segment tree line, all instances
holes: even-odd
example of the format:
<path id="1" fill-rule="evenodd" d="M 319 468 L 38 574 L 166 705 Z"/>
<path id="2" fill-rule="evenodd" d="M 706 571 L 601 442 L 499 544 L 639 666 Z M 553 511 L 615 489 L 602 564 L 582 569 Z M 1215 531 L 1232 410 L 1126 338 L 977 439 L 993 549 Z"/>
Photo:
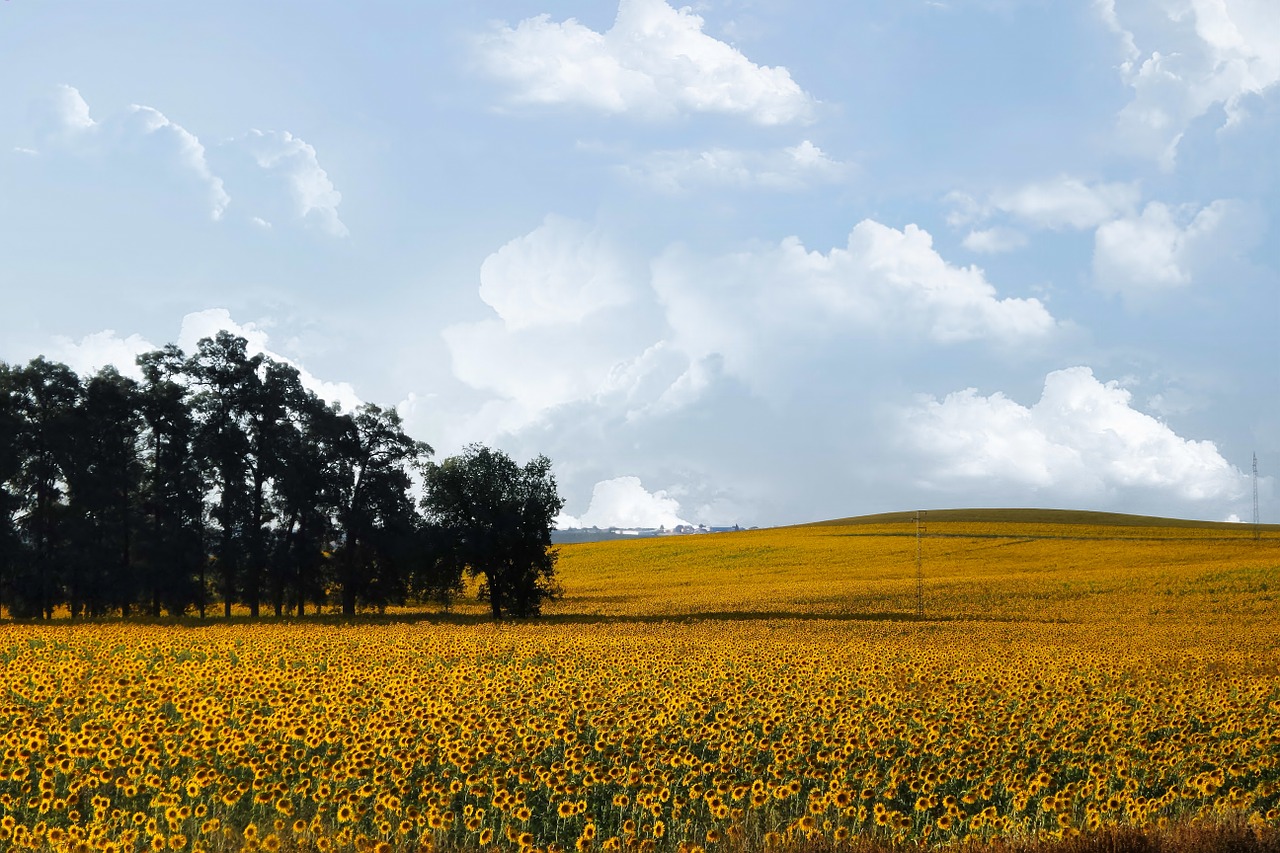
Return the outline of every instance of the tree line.
<path id="1" fill-rule="evenodd" d="M 191 356 L 172 344 L 137 357 L 141 382 L 108 367 L 84 380 L 66 365 L 38 357 L 24 366 L 0 363 L 0 605 L 13 618 L 50 618 L 64 606 L 73 618 L 222 612 L 228 618 L 239 604 L 254 618 L 269 610 L 277 616 L 336 606 L 348 617 L 362 609 L 429 600 L 448 602 L 462 591 L 465 576 L 475 576 L 494 617 L 536 615 L 557 592 L 550 533 L 562 503 L 546 456 L 520 466 L 502 452 L 476 444 L 436 465 L 431 447 L 408 436 L 396 411 L 370 404 L 346 414 L 305 388 L 295 367 L 247 351 L 247 340 L 225 331 L 200 341 Z"/>

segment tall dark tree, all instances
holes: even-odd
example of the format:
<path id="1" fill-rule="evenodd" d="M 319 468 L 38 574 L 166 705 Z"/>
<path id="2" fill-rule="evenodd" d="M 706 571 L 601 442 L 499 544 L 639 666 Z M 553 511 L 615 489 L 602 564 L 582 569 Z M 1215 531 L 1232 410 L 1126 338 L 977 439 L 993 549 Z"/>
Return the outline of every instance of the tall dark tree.
<path id="1" fill-rule="evenodd" d="M 213 555 L 218 591 L 222 598 L 225 618 L 231 616 L 233 604 L 241 598 L 241 587 L 250 591 L 246 597 L 256 603 L 259 590 L 258 577 L 243 578 L 251 547 L 248 541 L 256 537 L 253 527 L 254 494 L 250 479 L 250 440 L 247 414 L 259 383 L 258 372 L 263 357 L 247 355 L 247 340 L 222 330 L 216 337 L 202 339 L 185 369 L 196 391 L 193 401 L 197 419 L 193 447 L 204 476 L 216 497 L 209 514 L 217 526 Z"/>
<path id="2" fill-rule="evenodd" d="M 22 505 L 22 492 L 18 481 L 22 460 L 20 442 L 26 432 L 19 408 L 20 394 L 17 369 L 0 360 L 0 605 L 8 606 L 11 598 L 12 584 L 20 565 L 24 560 L 24 543 L 19 530 L 19 515 Z"/>
<path id="3" fill-rule="evenodd" d="M 263 357 L 260 366 L 243 388 L 242 412 L 247 440 L 249 488 L 248 515 L 244 529 L 246 558 L 243 586 L 244 599 L 252 617 L 258 617 L 263 596 L 269 592 L 271 576 L 271 526 L 276 522 L 273 498 L 281 479 L 289 475 L 287 448 L 296 443 L 298 429 L 295 414 L 305 396 L 296 368 Z M 277 599 L 277 616 L 282 608 L 282 601 Z"/>
<path id="4" fill-rule="evenodd" d="M 555 518 L 563 508 L 549 459 L 540 455 L 522 467 L 501 451 L 473 443 L 463 453 L 427 467 L 425 478 L 427 493 L 423 504 L 428 518 L 444 532 L 442 540 L 451 544 L 453 566 L 481 578 L 481 595 L 487 598 L 495 620 L 506 614 L 520 617 L 540 615 L 543 604 L 560 594 L 553 571 L 558 556 L 550 541 Z"/>
<path id="5" fill-rule="evenodd" d="M 136 382 L 119 374 L 114 367 L 106 367 L 87 381 L 75 421 L 75 453 L 67 460 L 66 477 L 69 485 L 73 546 L 66 559 L 66 592 L 71 615 L 101 616 L 110 608 L 127 612 L 138 591 L 138 579 L 134 570 L 134 534 L 142 479 L 140 393 Z"/>
<path id="6" fill-rule="evenodd" d="M 204 546 L 204 486 L 193 447 L 196 427 L 184 372 L 187 362 L 185 354 L 173 344 L 137 357 L 144 378 L 140 391 L 140 410 L 145 425 L 142 518 L 139 534 L 139 597 L 152 616 L 159 616 L 162 608 L 177 616 L 194 605 L 203 619 L 206 612 L 206 572 L 208 564 Z"/>
<path id="7" fill-rule="evenodd" d="M 13 615 L 52 618 L 54 608 L 65 600 L 63 591 L 68 543 L 69 510 L 66 475 L 77 453 L 75 422 L 82 392 L 80 380 L 68 367 L 39 357 L 14 373 L 15 407 L 20 423 L 18 442 L 19 463 L 16 479 L 20 508 L 19 532 L 27 542 L 26 556 L 12 576 L 9 606 Z"/>
<path id="8" fill-rule="evenodd" d="M 399 413 L 368 403 L 347 419 L 346 433 L 338 448 L 337 512 L 339 547 L 334 559 L 343 615 L 355 615 L 357 600 L 383 607 L 404 591 L 412 538 L 416 536 L 415 509 L 408 495 L 412 483 L 411 470 L 420 469 L 432 451 L 430 447 L 405 435 Z"/>
<path id="9" fill-rule="evenodd" d="M 281 418 L 272 434 L 275 520 L 269 559 L 269 592 L 276 616 L 282 616 L 288 602 L 303 616 L 308 600 L 318 605 L 324 597 L 324 553 L 331 545 L 338 497 L 336 479 L 339 468 L 339 449 L 344 443 L 349 422 L 302 385 L 296 369 L 274 362 L 269 366 L 268 383 L 281 403 Z"/>

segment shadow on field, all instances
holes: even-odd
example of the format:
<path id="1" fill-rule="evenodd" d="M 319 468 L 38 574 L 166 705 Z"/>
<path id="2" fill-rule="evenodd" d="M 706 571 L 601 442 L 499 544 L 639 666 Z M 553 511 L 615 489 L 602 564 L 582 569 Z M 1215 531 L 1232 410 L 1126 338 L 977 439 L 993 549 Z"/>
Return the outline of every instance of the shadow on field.
<path id="1" fill-rule="evenodd" d="M 71 620 L 65 617 L 56 617 L 52 620 L 26 619 L 20 620 L 0 619 L 0 623 L 36 625 L 97 625 L 126 624 L 180 627 L 192 629 L 234 626 L 288 626 L 367 627 L 423 624 L 447 626 L 511 625 L 653 625 L 719 622 L 898 623 L 938 624 L 963 622 L 1055 624 L 1066 620 L 1034 619 L 963 613 L 918 615 L 913 611 L 817 613 L 811 611 L 775 609 L 764 611 L 733 610 L 651 614 L 560 613 L 531 618 L 505 618 L 495 621 L 489 613 L 434 611 L 388 613 L 360 613 L 353 617 L 330 613 L 255 618 L 235 614 L 229 619 L 219 616 L 202 619 L 191 615 L 179 617 L 113 617 Z"/>

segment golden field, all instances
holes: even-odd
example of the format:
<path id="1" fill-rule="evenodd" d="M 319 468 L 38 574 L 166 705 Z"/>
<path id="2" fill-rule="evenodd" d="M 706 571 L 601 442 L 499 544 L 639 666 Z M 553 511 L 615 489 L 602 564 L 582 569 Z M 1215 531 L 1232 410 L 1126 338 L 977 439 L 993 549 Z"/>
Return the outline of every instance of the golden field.
<path id="1" fill-rule="evenodd" d="M 1231 822 L 1280 827 L 1280 534 L 1243 528 L 1061 523 L 1051 515 L 960 519 L 934 513 L 922 544 L 925 615 L 916 619 L 915 525 L 898 518 L 736 533 L 564 546 L 559 570 L 566 595 L 539 623 L 491 625 L 470 608 L 344 624 L 330 619 L 230 624 L 0 624 L 0 850 L 414 850 L 438 848 L 573 850 L 751 850 L 862 838 L 935 844 L 1062 837 L 1120 827 Z"/>

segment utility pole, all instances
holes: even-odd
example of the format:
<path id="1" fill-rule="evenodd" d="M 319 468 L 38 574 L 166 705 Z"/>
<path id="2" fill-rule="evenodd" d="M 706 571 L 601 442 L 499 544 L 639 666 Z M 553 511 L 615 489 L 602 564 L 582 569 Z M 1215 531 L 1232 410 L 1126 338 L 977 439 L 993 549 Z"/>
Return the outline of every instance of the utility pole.
<path id="1" fill-rule="evenodd" d="M 1260 540 L 1260 520 L 1258 486 L 1258 465 L 1256 453 L 1253 453 L 1252 466 L 1253 490 L 1253 529 L 1255 541 Z"/>

